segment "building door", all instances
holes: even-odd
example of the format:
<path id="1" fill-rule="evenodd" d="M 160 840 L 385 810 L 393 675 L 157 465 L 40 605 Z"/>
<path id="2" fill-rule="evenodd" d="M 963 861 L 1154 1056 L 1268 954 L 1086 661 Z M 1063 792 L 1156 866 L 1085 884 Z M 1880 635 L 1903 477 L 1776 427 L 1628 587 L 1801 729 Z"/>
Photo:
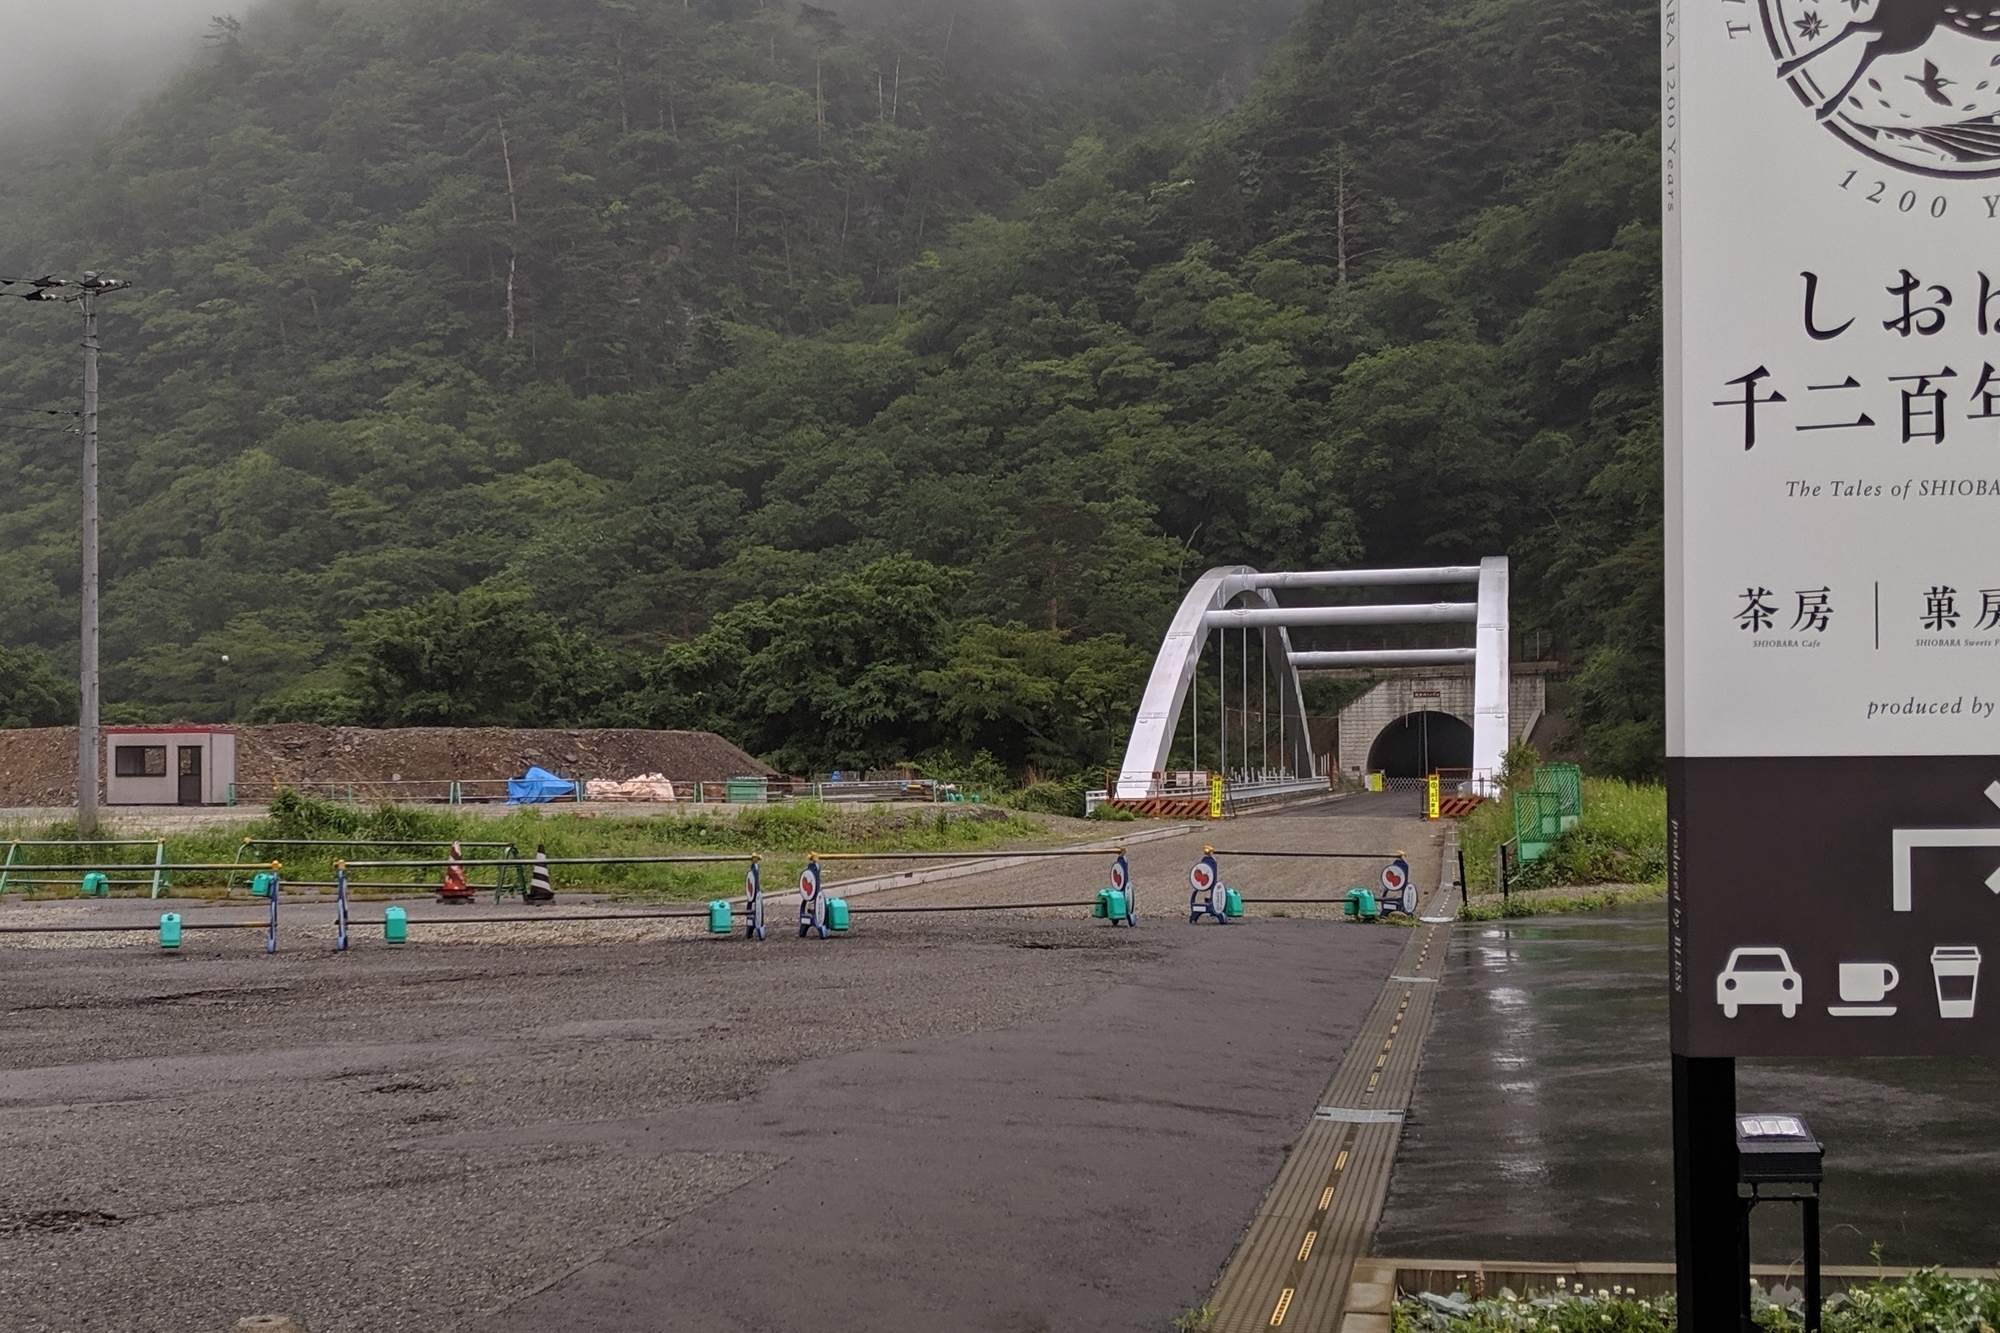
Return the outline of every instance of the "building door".
<path id="1" fill-rule="evenodd" d="M 178 803 L 184 805 L 200 805 L 203 800 L 202 765 L 202 746 L 179 746 L 178 751 Z"/>

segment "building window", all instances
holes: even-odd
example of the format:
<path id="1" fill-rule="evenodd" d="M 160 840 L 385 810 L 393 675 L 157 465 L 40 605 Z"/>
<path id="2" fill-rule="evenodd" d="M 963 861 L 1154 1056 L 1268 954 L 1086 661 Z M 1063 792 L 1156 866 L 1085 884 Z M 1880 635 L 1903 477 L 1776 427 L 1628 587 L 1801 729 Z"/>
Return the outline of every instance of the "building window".
<path id="1" fill-rule="evenodd" d="M 119 745 L 114 748 L 114 774 L 119 777 L 164 777 L 167 773 L 167 746 L 131 746 Z"/>

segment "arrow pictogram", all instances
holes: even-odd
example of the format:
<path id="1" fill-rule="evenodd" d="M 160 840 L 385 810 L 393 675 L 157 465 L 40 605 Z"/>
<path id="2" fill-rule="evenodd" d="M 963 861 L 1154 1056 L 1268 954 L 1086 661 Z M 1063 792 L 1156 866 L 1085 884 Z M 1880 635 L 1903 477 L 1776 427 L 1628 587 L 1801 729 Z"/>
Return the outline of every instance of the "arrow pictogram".
<path id="1" fill-rule="evenodd" d="M 1895 829 L 1892 836 L 1893 862 L 1892 909 L 1898 912 L 1912 911 L 1912 852 L 1917 847 L 1965 847 L 2000 846 L 2000 828 L 1977 828 Z M 1984 793 L 1996 806 L 2000 806 L 2000 780 L 1995 780 L 1984 789 Z M 2000 896 L 2000 867 L 1985 879 L 1986 886 Z"/>

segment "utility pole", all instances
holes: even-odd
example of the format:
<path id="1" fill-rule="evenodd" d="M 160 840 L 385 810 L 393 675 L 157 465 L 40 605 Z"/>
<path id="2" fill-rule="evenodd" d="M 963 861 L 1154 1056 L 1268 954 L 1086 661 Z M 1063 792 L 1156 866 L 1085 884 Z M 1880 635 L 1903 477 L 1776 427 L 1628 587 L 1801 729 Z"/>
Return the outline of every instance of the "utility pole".
<path id="1" fill-rule="evenodd" d="M 46 276 L 35 279 L 0 279 L 0 289 L 23 282 L 32 289 L 25 293 L 3 293 L 34 301 L 75 301 L 80 304 L 83 321 L 82 485 L 80 675 L 78 782 L 78 836 L 90 837 L 97 831 L 99 770 L 99 663 L 98 340 L 96 297 L 130 285 L 88 270 L 75 280 Z M 57 289 L 76 288 L 75 296 Z"/>
<path id="2" fill-rule="evenodd" d="M 80 300 L 83 321 L 82 492 L 82 537 L 79 747 L 78 788 L 78 829 L 81 837 L 95 836 L 98 818 L 99 714 L 99 557 L 98 470 L 98 334 L 95 290 L 85 289 Z"/>

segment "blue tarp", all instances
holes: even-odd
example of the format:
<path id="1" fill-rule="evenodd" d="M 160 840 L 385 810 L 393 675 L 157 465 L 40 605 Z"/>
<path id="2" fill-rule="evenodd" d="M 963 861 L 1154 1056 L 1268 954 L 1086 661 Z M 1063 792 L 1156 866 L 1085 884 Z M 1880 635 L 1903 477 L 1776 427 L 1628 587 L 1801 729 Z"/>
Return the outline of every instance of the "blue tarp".
<path id="1" fill-rule="evenodd" d="M 531 766 L 523 778 L 508 780 L 508 804 L 549 802 L 564 797 L 575 798 L 576 783 L 560 777 L 537 766 Z"/>

